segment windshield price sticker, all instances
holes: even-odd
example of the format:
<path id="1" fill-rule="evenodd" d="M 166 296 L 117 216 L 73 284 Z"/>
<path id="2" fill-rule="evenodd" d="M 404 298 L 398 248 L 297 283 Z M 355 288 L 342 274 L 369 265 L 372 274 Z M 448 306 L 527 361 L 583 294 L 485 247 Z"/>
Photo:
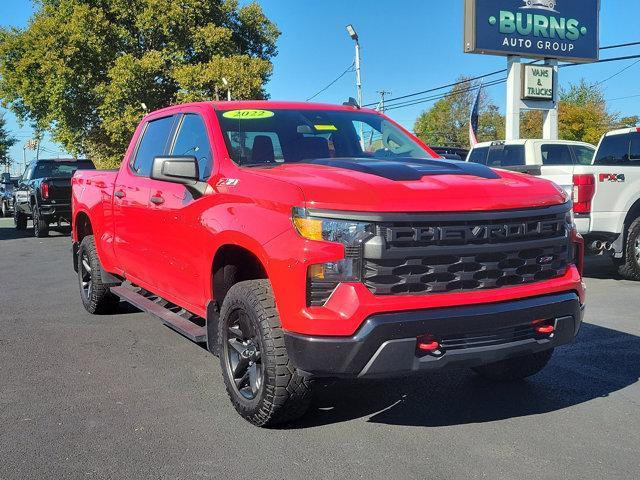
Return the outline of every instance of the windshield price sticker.
<path id="1" fill-rule="evenodd" d="M 265 110 L 246 109 L 248 110 L 236 110 L 225 112 L 222 116 L 229 119 L 245 120 L 249 120 L 270 118 L 274 116 L 274 112 Z"/>
<path id="2" fill-rule="evenodd" d="M 314 128 L 318 131 L 336 131 L 338 130 L 336 126 L 334 125 L 314 125 Z"/>

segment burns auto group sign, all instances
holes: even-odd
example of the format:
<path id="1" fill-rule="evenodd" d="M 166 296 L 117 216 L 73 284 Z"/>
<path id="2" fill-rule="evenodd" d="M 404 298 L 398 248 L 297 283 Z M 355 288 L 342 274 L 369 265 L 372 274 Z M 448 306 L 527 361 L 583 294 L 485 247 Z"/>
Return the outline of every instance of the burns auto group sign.
<path id="1" fill-rule="evenodd" d="M 465 0 L 465 52 L 500 55 L 514 55 L 535 58 L 545 58 L 579 62 L 591 62 L 599 59 L 599 22 L 600 0 Z"/>

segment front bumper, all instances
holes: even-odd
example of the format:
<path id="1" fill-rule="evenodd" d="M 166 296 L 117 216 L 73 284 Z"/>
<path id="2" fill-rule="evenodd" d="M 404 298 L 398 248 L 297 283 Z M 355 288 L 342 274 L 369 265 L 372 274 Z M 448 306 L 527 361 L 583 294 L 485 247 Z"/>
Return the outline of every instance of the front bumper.
<path id="1" fill-rule="evenodd" d="M 288 353 L 294 365 L 308 375 L 322 377 L 386 377 L 401 376 L 414 372 L 438 369 L 450 366 L 477 366 L 554 348 L 571 342 L 577 334 L 583 319 L 583 308 L 576 293 L 569 292 L 500 303 L 380 314 L 369 317 L 355 335 L 345 338 L 308 336 L 286 332 L 285 339 Z M 417 349 L 417 337 L 429 334 L 441 343 L 444 353 L 438 356 L 421 354 Z M 555 332 L 551 335 L 536 334 L 532 323 L 543 320 L 555 326 Z"/>

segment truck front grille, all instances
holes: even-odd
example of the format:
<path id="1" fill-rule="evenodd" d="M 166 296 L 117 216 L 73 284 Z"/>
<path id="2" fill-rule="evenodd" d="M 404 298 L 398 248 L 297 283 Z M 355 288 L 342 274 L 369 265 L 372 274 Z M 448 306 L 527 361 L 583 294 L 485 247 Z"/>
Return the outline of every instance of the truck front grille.
<path id="1" fill-rule="evenodd" d="M 431 221 L 416 223 L 377 224 L 375 237 L 365 244 L 363 282 L 374 295 L 391 295 L 441 293 L 481 290 L 534 283 L 562 276 L 566 273 L 572 257 L 566 211 L 554 212 L 550 213 L 546 210 L 535 210 L 525 216 L 515 218 L 513 213 L 493 214 L 484 220 L 479 214 L 469 215 L 468 220 L 458 214 L 455 221 Z"/>

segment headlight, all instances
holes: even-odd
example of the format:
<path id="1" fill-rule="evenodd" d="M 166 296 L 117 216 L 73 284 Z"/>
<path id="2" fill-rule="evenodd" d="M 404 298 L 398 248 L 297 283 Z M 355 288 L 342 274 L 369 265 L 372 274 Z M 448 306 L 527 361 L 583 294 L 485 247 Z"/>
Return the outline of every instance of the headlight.
<path id="1" fill-rule="evenodd" d="M 292 218 L 295 227 L 301 236 L 310 240 L 334 242 L 344 245 L 345 251 L 344 258 L 336 261 L 313 265 L 308 268 L 309 300 L 310 305 L 323 305 L 337 285 L 342 282 L 357 282 L 361 281 L 362 265 L 362 243 L 372 236 L 372 225 L 366 222 L 321 218 L 310 216 L 306 210 L 301 208 L 294 208 Z"/>

